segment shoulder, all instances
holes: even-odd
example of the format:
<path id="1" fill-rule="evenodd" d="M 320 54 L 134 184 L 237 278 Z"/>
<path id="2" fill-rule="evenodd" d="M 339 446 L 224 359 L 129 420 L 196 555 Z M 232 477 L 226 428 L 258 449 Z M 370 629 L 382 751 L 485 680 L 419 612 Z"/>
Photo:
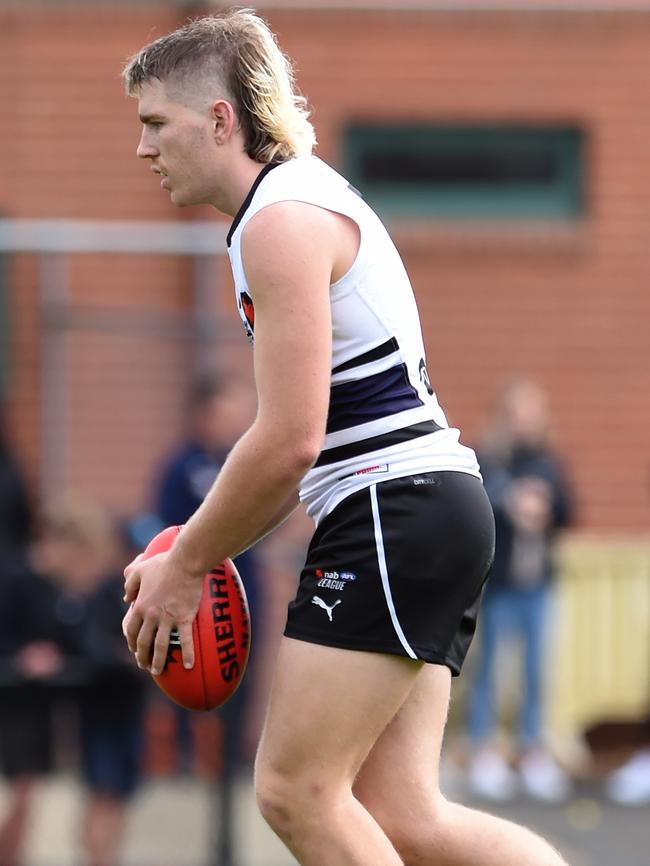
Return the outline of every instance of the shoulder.
<path id="1" fill-rule="evenodd" d="M 357 229 L 351 225 L 347 217 L 315 204 L 296 201 L 281 201 L 263 208 L 247 224 L 242 235 L 241 254 L 249 285 L 258 288 L 280 284 L 284 285 L 296 279 L 312 286 L 317 280 L 328 286 L 338 262 L 347 255 L 351 246 L 358 247 Z"/>
<path id="2" fill-rule="evenodd" d="M 242 249 L 244 253 L 259 245 L 263 245 L 271 252 L 276 249 L 278 242 L 285 244 L 289 238 L 293 243 L 297 240 L 307 244 L 315 242 L 314 230 L 322 231 L 336 224 L 336 215 L 315 204 L 294 200 L 284 200 L 272 203 L 260 209 L 247 223 L 242 232 Z"/>

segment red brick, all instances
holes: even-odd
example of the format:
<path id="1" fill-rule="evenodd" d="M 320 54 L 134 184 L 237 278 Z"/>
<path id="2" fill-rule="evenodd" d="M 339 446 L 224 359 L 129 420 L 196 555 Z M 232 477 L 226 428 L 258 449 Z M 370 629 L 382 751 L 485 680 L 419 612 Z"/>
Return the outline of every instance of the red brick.
<path id="1" fill-rule="evenodd" d="M 413 281 L 422 315 L 432 378 L 452 421 L 464 429 L 464 441 L 477 442 L 496 389 L 514 372 L 533 375 L 548 389 L 555 418 L 557 444 L 570 466 L 577 490 L 582 526 L 589 529 L 647 530 L 650 507 L 647 446 L 650 423 L 650 381 L 648 268 L 650 183 L 650 123 L 645 118 L 650 69 L 647 62 L 650 14 L 475 13 L 284 11 L 264 10 L 298 67 L 300 84 L 312 103 L 322 157 L 336 164 L 342 159 L 342 132 L 352 120 L 577 124 L 589 134 L 588 217 L 577 226 L 404 224 L 392 226 Z M 8 135 L 0 136 L 0 205 L 8 216 L 167 220 L 215 218 L 206 207 L 176 213 L 134 153 L 139 133 L 135 104 L 124 96 L 118 76 L 124 59 L 148 39 L 181 23 L 179 8 L 70 4 L 56 8 L 13 5 L 0 9 L 0 93 Z M 68 483 L 126 511 L 143 504 L 160 454 L 182 429 L 183 392 L 192 372 L 194 348 L 188 340 L 163 334 L 156 339 L 139 329 L 142 316 L 163 324 L 188 320 L 192 294 L 190 264 L 176 258 L 79 256 L 69 262 L 71 303 L 123 315 L 115 332 L 76 328 L 68 334 Z M 11 267 L 10 413 L 12 430 L 34 483 L 40 478 L 42 330 L 37 307 L 37 270 L 32 256 L 16 256 Z M 225 317 L 211 353 L 236 365 L 251 363 L 233 311 L 231 282 L 223 262 L 216 267 L 215 309 Z"/>

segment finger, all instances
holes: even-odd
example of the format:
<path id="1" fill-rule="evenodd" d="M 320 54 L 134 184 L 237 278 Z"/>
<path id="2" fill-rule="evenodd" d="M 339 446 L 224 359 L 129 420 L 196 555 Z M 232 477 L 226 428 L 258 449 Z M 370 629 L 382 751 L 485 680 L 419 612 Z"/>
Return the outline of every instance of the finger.
<path id="1" fill-rule="evenodd" d="M 133 602 L 137 597 L 141 582 L 141 577 L 139 573 L 132 569 L 125 581 L 125 585 L 124 602 Z"/>
<path id="2" fill-rule="evenodd" d="M 134 653 L 136 652 L 138 636 L 143 623 L 143 619 L 132 604 L 124 619 L 124 633 L 126 637 L 129 650 Z"/>
<path id="3" fill-rule="evenodd" d="M 128 623 L 133 607 L 133 602 L 132 602 L 122 620 L 122 632 L 125 638 L 128 638 L 127 631 L 127 627 Z"/>
<path id="4" fill-rule="evenodd" d="M 161 622 L 156 633 L 153 648 L 153 653 L 150 670 L 152 675 L 157 676 L 161 674 L 164 670 L 168 655 L 171 627 L 171 622 Z"/>
<path id="5" fill-rule="evenodd" d="M 193 637 L 192 620 L 188 620 L 177 625 L 181 645 L 183 664 L 184 668 L 189 669 L 193 668 L 195 660 L 194 644 Z"/>
<path id="6" fill-rule="evenodd" d="M 150 669 L 153 652 L 153 646 L 159 624 L 156 617 L 146 617 L 143 622 L 138 634 L 136 644 L 136 659 L 139 667 L 143 669 Z"/>
<path id="7" fill-rule="evenodd" d="M 132 570 L 140 563 L 144 556 L 144 553 L 140 553 L 125 567 L 124 572 L 124 577 L 127 578 Z"/>

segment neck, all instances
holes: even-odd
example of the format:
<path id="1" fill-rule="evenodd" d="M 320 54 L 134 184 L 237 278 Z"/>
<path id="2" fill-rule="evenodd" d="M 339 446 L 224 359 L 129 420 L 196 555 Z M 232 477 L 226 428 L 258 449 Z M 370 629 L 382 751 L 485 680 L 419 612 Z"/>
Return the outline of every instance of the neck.
<path id="1" fill-rule="evenodd" d="M 250 189 L 261 171 L 265 168 L 264 164 L 255 161 L 243 153 L 241 159 L 232 172 L 228 180 L 228 186 L 220 191 L 219 200 L 213 200 L 212 204 L 221 212 L 232 217 L 236 215 L 244 201 Z"/>

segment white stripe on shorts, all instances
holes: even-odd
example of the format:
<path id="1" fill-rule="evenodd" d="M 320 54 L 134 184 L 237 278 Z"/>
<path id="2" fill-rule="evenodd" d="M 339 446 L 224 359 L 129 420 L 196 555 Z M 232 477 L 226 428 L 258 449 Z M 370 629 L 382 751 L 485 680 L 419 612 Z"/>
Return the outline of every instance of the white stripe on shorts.
<path id="1" fill-rule="evenodd" d="M 378 557 L 379 569 L 382 581 L 384 592 L 392 623 L 400 642 L 407 653 L 413 660 L 418 658 L 410 646 L 403 631 L 398 619 L 395 608 L 390 587 L 382 534 L 381 527 L 376 489 L 376 485 L 371 485 L 370 490 L 371 506 L 372 510 L 376 545 Z"/>

